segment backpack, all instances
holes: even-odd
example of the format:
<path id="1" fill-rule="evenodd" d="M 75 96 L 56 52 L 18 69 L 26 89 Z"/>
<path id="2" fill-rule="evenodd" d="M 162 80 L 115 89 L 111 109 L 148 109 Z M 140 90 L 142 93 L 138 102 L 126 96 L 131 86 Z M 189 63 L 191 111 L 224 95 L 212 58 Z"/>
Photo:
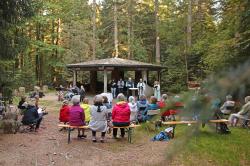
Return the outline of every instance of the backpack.
<path id="1" fill-rule="evenodd" d="M 139 107 L 138 113 L 137 114 L 137 118 L 139 122 L 143 122 L 143 113 L 146 108 L 147 107 Z"/>

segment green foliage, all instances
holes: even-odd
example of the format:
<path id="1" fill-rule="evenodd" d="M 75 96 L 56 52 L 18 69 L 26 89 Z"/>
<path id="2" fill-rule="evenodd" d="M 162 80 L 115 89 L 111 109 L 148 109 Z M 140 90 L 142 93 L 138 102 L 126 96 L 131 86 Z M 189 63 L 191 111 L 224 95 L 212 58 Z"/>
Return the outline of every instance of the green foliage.
<path id="1" fill-rule="evenodd" d="M 173 159 L 173 165 L 198 165 L 202 164 L 209 165 L 220 165 L 224 166 L 229 165 L 249 165 L 250 161 L 248 157 L 249 152 L 249 148 L 246 146 L 249 142 L 247 131 L 245 129 L 235 128 L 231 128 L 232 132 L 228 135 L 222 135 L 214 133 L 214 129 L 205 128 L 199 133 L 190 139 L 190 141 L 186 143 L 186 148 L 182 152 L 177 154 Z M 183 138 L 184 130 L 188 127 L 179 126 L 176 133 L 176 142 L 182 142 Z M 180 144 L 174 144 L 170 146 L 174 146 L 176 149 L 176 146 L 180 146 Z"/>
<path id="2" fill-rule="evenodd" d="M 4 59 L 15 64 L 7 67 L 8 71 L 1 65 L 0 72 L 9 72 L 15 71 L 17 74 L 16 78 L 21 78 L 27 68 L 31 74 L 29 80 L 33 81 L 33 84 L 59 84 L 66 80 L 70 80 L 71 74 L 65 69 L 65 64 L 84 61 L 92 59 L 92 44 L 93 40 L 92 17 L 93 11 L 92 4 L 87 1 L 77 0 L 40 0 L 34 1 L 28 0 L 15 2 L 11 0 L 0 1 L 0 19 L 3 20 L 0 25 L 0 36 L 1 40 L 0 49 L 1 60 L 3 64 L 8 63 Z M 187 72 L 189 81 L 201 81 L 209 74 L 241 63 L 249 59 L 250 45 L 250 33 L 249 29 L 250 22 L 249 1 L 230 0 L 226 1 L 202 0 L 194 1 L 192 5 L 192 43 L 191 50 L 187 49 L 187 29 L 188 1 L 177 0 L 168 0 L 164 1 L 159 1 L 159 27 L 161 60 L 161 64 L 167 68 L 162 75 L 162 91 L 178 92 L 187 89 Z M 128 58 L 128 51 L 130 50 L 132 59 L 141 61 L 155 63 L 155 25 L 154 0 L 131 1 L 121 0 L 117 0 L 117 6 L 119 53 L 119 57 L 124 58 Z M 105 0 L 97 4 L 96 13 L 96 58 L 106 58 L 114 56 L 114 12 L 113 7 L 115 3 L 111 0 Z M 131 22 L 131 36 L 129 36 L 129 19 Z M 20 85 L 24 81 L 20 81 Z"/>

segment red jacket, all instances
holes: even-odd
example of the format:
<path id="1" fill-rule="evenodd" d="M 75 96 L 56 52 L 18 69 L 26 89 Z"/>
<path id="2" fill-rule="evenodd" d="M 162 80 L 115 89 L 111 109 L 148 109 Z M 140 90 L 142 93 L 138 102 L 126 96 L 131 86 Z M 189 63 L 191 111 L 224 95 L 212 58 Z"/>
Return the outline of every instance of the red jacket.
<path id="1" fill-rule="evenodd" d="M 114 107 L 112 111 L 112 118 L 113 122 L 130 122 L 130 110 L 129 106 L 127 102 L 118 102 Z"/>
<path id="2" fill-rule="evenodd" d="M 180 107 L 183 107 L 183 104 L 181 102 L 178 102 L 174 103 L 174 106 L 176 109 L 165 110 L 162 114 L 161 116 L 168 116 L 178 114 L 176 113 L 181 112 L 177 109 Z M 161 101 L 160 101 L 157 103 L 160 109 L 162 109 L 167 106 L 165 102 Z"/>
<path id="3" fill-rule="evenodd" d="M 68 122 L 69 120 L 69 114 L 70 106 L 66 105 L 63 105 L 61 109 L 60 110 L 60 117 L 59 118 L 60 122 Z"/>

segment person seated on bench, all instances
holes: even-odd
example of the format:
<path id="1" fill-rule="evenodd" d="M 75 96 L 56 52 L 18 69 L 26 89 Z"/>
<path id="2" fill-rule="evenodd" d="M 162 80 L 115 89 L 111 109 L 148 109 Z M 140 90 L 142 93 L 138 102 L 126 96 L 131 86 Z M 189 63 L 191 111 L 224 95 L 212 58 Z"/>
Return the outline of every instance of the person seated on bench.
<path id="1" fill-rule="evenodd" d="M 103 105 L 103 99 L 101 95 L 96 95 L 94 98 L 94 105 L 91 106 L 91 113 L 90 111 L 91 119 L 89 125 L 89 127 L 92 131 L 92 140 L 93 142 L 97 142 L 96 137 L 96 132 L 101 132 L 101 137 L 100 142 L 104 144 L 105 134 L 107 130 L 107 127 L 108 111 L 106 107 L 106 106 Z"/>
<path id="2" fill-rule="evenodd" d="M 89 99 L 85 97 L 83 100 L 82 104 L 80 105 L 83 110 L 84 110 L 85 116 L 85 123 L 88 124 L 89 123 L 91 118 L 90 113 L 91 106 L 89 104 Z"/>
<path id="3" fill-rule="evenodd" d="M 63 103 L 62 108 L 61 106 L 59 117 L 59 121 L 64 123 L 65 125 L 68 121 L 69 123 L 69 113 L 70 109 L 69 102 L 68 100 L 64 100 Z"/>
<path id="4" fill-rule="evenodd" d="M 19 102 L 18 107 L 20 110 L 21 114 L 23 114 L 26 109 L 25 104 L 24 104 L 26 101 L 26 96 L 22 96 L 20 101 Z"/>
<path id="5" fill-rule="evenodd" d="M 231 95 L 227 95 L 226 97 L 226 101 L 224 103 L 220 108 L 220 112 L 222 113 L 222 117 L 224 115 L 230 115 L 233 111 L 235 106 L 235 102 L 232 100 L 232 96 Z"/>
<path id="6" fill-rule="evenodd" d="M 112 108 L 112 102 L 109 102 L 108 97 L 106 96 L 102 96 L 103 100 L 103 105 L 109 110 L 113 109 Z"/>
<path id="7" fill-rule="evenodd" d="M 27 104 L 27 109 L 24 113 L 22 120 L 22 123 L 25 125 L 29 125 L 31 130 L 32 130 L 34 126 L 32 125 L 35 125 L 35 130 L 36 132 L 39 128 L 40 124 L 42 120 L 42 118 L 38 113 L 36 105 L 35 107 L 35 102 L 36 102 L 34 98 L 31 98 L 29 102 Z"/>
<path id="8" fill-rule="evenodd" d="M 163 109 L 168 105 L 166 103 L 168 99 L 168 95 L 166 94 L 162 94 L 161 100 L 157 102 L 157 104 L 159 108 L 159 109 Z M 164 121 L 171 115 L 169 110 L 168 109 L 164 111 L 163 112 L 161 116 L 162 121 Z"/>
<path id="9" fill-rule="evenodd" d="M 237 126 L 238 120 L 241 119 L 246 120 L 250 118 L 250 96 L 246 96 L 245 99 L 245 105 L 243 105 L 242 109 L 238 112 L 239 113 L 231 114 L 229 118 L 229 122 L 231 123 L 231 126 Z"/>
<path id="10" fill-rule="evenodd" d="M 148 103 L 148 102 L 145 95 L 141 95 L 139 98 L 139 101 L 137 101 L 137 110 L 138 108 L 137 117 L 137 121 L 139 122 L 143 122 L 143 113 L 147 107 Z"/>
<path id="11" fill-rule="evenodd" d="M 85 124 L 85 115 L 84 110 L 80 107 L 79 102 L 80 104 L 80 95 L 77 95 L 73 96 L 72 100 L 73 106 L 71 106 L 69 113 L 69 124 L 72 126 L 84 126 Z M 78 138 L 86 138 L 86 135 L 84 135 L 84 129 L 78 129 Z M 81 133 L 82 130 L 82 135 Z"/>
<path id="12" fill-rule="evenodd" d="M 151 115 L 149 111 L 154 110 L 158 110 L 159 108 L 157 104 L 157 98 L 155 96 L 151 96 L 150 99 L 150 104 L 148 104 L 147 108 L 144 110 L 143 115 L 143 121 L 146 121 L 151 119 L 156 115 Z"/>
<path id="13" fill-rule="evenodd" d="M 113 106 L 112 114 L 113 126 L 116 127 L 120 127 L 129 126 L 130 124 L 130 109 L 128 103 L 124 100 L 126 100 L 125 96 L 121 93 L 117 96 L 118 101 L 114 107 Z M 117 128 L 113 128 L 113 137 L 116 138 L 117 138 Z M 121 137 L 123 138 L 125 134 L 125 130 L 124 128 L 120 128 L 121 132 Z"/>
<path id="14" fill-rule="evenodd" d="M 137 120 L 136 116 L 137 114 L 137 105 L 135 101 L 135 98 L 132 96 L 130 96 L 129 99 L 129 103 L 128 104 L 130 108 L 131 113 L 130 116 L 130 122 L 135 124 Z"/>

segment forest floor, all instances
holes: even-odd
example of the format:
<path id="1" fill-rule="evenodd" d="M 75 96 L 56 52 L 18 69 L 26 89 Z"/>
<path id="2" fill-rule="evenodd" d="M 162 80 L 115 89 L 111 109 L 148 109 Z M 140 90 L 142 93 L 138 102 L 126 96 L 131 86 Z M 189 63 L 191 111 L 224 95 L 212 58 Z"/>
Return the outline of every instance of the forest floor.
<path id="1" fill-rule="evenodd" d="M 40 100 L 40 106 L 47 106 L 48 115 L 44 116 L 41 126 L 38 132 L 31 132 L 0 135 L 0 165 L 8 166 L 21 165 L 19 166 L 28 165 L 26 166 L 32 165 L 36 166 L 51 165 L 65 166 L 69 165 L 73 166 L 88 165 L 86 166 L 97 165 L 161 165 L 160 163 L 164 162 L 165 158 L 164 153 L 168 144 L 167 142 L 150 142 L 150 136 L 141 136 L 136 133 L 136 137 L 131 144 L 127 142 L 127 139 L 123 139 L 113 140 L 111 134 L 107 135 L 105 143 L 92 143 L 91 138 L 91 131 L 86 131 L 87 139 L 77 140 L 77 131 L 72 131 L 72 140 L 70 144 L 67 143 L 67 132 L 59 130 L 58 126 L 57 128 L 59 111 L 61 103 L 57 101 L 57 97 L 54 93 L 50 93 Z"/>

